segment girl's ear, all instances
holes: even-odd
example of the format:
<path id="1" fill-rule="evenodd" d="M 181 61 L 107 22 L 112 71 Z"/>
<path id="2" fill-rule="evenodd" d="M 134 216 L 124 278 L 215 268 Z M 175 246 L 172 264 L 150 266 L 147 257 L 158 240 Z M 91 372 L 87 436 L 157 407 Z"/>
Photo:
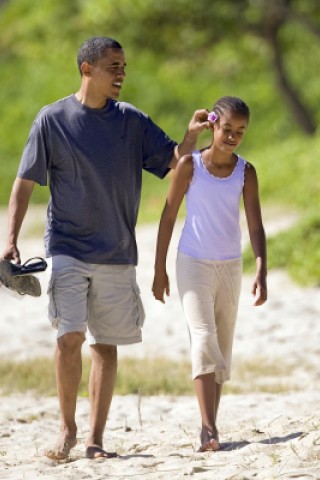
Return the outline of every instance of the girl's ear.
<path id="1" fill-rule="evenodd" d="M 215 128 L 215 124 L 211 122 L 209 122 L 209 129 L 213 135 Z"/>

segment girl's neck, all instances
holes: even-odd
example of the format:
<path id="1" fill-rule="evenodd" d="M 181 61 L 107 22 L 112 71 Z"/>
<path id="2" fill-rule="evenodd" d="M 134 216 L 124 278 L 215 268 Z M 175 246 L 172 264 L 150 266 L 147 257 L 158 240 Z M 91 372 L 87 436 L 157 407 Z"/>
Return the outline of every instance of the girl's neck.
<path id="1" fill-rule="evenodd" d="M 223 152 L 220 150 L 215 149 L 213 145 L 209 148 L 209 149 L 204 151 L 203 154 L 203 158 L 206 164 L 210 164 L 218 166 L 227 166 L 234 165 L 235 161 L 237 160 L 237 156 L 235 153 Z"/>
<path id="2" fill-rule="evenodd" d="M 202 160 L 204 165 L 208 172 L 219 178 L 224 178 L 229 177 L 232 173 L 236 165 L 238 158 L 236 154 L 232 153 L 227 153 L 216 151 L 211 147 L 211 148 L 202 152 Z"/>

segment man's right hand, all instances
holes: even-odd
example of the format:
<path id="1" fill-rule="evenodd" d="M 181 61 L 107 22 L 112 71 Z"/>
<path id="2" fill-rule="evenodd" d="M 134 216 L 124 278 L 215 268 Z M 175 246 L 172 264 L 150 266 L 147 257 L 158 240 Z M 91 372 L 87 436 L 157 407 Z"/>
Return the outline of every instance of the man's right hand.
<path id="1" fill-rule="evenodd" d="M 9 214 L 7 244 L 1 258 L 8 260 L 11 260 L 17 264 L 21 263 L 20 253 L 17 246 L 18 238 L 22 223 L 28 208 L 30 198 L 34 188 L 35 182 L 30 180 L 22 179 L 17 177 L 13 185 L 10 197 L 8 210 Z"/>
<path id="2" fill-rule="evenodd" d="M 12 260 L 14 263 L 19 264 L 21 263 L 21 259 L 19 250 L 17 246 L 15 245 L 11 245 L 13 246 L 8 246 L 3 252 L 2 256 L 0 257 L 6 260 Z"/>

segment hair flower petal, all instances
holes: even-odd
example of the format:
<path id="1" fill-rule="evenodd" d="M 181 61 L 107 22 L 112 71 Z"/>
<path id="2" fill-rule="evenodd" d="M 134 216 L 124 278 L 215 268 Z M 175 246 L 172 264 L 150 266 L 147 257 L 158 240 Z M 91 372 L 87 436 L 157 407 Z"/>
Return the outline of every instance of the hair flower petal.
<path id="1" fill-rule="evenodd" d="M 215 111 L 213 111 L 209 113 L 208 116 L 208 120 L 213 123 L 217 121 L 215 120 L 217 120 L 219 116 L 218 115 Z"/>

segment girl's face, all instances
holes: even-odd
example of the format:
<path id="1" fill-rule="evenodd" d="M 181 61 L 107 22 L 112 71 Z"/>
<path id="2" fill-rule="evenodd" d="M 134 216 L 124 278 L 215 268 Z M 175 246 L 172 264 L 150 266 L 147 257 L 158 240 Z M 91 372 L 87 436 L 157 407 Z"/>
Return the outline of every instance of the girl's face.
<path id="1" fill-rule="evenodd" d="M 248 119 L 241 115 L 228 111 L 227 111 L 222 114 L 214 125 L 214 138 L 213 142 L 215 147 L 224 152 L 229 153 L 233 152 L 241 143 L 246 129 L 248 124 Z"/>

